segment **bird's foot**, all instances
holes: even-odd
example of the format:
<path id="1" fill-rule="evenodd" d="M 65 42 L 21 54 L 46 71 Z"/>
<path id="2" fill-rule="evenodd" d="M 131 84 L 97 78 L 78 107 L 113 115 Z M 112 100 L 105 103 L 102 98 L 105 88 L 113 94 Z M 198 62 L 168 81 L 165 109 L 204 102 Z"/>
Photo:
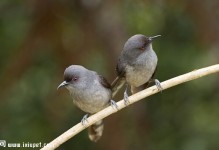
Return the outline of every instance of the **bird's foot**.
<path id="1" fill-rule="evenodd" d="M 118 106 L 114 100 L 110 100 L 110 105 L 117 110 L 118 110 Z"/>
<path id="2" fill-rule="evenodd" d="M 124 95 L 124 99 L 125 105 L 128 105 L 130 102 L 128 98 L 127 90 L 125 90 Z"/>
<path id="3" fill-rule="evenodd" d="M 157 87 L 160 93 L 161 91 L 161 94 L 163 89 L 160 82 L 158 79 L 154 79 L 155 84 Z"/>
<path id="4" fill-rule="evenodd" d="M 87 117 L 88 119 L 88 114 L 87 114 L 85 115 L 84 115 L 81 121 L 82 125 L 85 125 L 86 121 L 88 123 Z"/>

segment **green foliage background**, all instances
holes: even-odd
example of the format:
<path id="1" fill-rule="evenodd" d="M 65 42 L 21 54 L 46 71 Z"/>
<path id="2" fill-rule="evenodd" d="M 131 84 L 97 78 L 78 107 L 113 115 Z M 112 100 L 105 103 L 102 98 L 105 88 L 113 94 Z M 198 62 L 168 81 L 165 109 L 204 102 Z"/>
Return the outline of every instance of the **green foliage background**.
<path id="1" fill-rule="evenodd" d="M 218 63 L 219 53 L 219 10 L 219 2 L 215 0 L 207 1 L 200 1 L 196 0 L 186 1 L 158 0 L 138 0 L 134 1 L 128 0 L 110 1 L 92 0 L 88 1 L 78 0 L 51 1 L 51 0 L 14 1 L 0 0 L 0 7 L 0 97 L 0 140 L 18 143 L 26 142 L 35 143 L 47 143 L 80 121 L 84 113 L 74 106 L 66 90 L 55 91 L 62 78 L 64 69 L 71 64 L 80 64 L 105 76 L 110 82 L 114 80 L 116 62 L 126 40 L 131 36 L 138 33 L 150 36 L 161 33 L 162 37 L 153 42 L 153 46 L 159 58 L 159 65 L 156 77 L 160 82 L 190 71 Z M 219 76 L 215 74 L 166 90 L 161 94 L 157 94 L 129 107 L 124 110 L 105 119 L 105 129 L 103 137 L 98 143 L 93 143 L 88 140 L 86 131 L 84 131 L 61 146 L 59 149 L 105 149 L 130 150 L 135 149 L 156 150 L 160 149 L 171 150 L 212 150 L 219 149 L 219 108 Z M 123 92 L 115 99 L 120 101 Z"/>

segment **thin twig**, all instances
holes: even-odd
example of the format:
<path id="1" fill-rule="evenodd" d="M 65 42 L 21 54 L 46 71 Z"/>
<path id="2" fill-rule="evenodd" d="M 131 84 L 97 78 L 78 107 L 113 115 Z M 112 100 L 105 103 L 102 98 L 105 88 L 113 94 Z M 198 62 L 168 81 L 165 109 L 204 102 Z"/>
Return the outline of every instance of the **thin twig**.
<path id="1" fill-rule="evenodd" d="M 85 127 L 80 123 L 77 124 L 52 141 L 42 148 L 42 150 L 50 150 L 54 149 L 58 147 L 65 142 L 76 135 L 89 126 L 102 119 L 126 107 L 128 106 L 126 105 L 125 105 L 123 100 L 121 100 L 117 102 L 118 108 L 118 110 L 115 109 L 110 106 L 97 113 L 93 115 L 88 118 L 88 122 Z M 215 65 L 211 66 L 190 72 L 176 77 L 168 80 L 161 83 L 163 90 L 189 81 L 194 80 L 213 73 L 219 72 L 219 63 Z M 148 88 L 129 97 L 130 105 L 144 98 L 159 92 L 156 86 L 151 86 L 153 87 Z"/>

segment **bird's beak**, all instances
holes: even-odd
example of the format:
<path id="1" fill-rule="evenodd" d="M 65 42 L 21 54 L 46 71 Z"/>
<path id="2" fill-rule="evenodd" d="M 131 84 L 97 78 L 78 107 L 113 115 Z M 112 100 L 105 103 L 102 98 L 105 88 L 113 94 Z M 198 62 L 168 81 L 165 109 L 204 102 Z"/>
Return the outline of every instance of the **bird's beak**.
<path id="1" fill-rule="evenodd" d="M 65 81 L 63 81 L 57 88 L 57 90 L 62 87 L 67 85 L 69 84 Z"/>
<path id="2" fill-rule="evenodd" d="M 160 35 L 156 35 L 151 37 L 150 38 L 151 41 L 156 38 L 162 36 Z"/>

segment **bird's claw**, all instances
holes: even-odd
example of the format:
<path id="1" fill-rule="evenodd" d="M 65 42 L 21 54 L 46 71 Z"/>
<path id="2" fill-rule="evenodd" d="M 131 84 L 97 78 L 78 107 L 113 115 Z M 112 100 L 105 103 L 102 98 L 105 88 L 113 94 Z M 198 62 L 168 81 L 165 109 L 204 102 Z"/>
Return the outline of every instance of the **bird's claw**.
<path id="1" fill-rule="evenodd" d="M 118 106 L 114 100 L 110 100 L 110 105 L 114 108 L 118 110 Z"/>
<path id="2" fill-rule="evenodd" d="M 88 123 L 87 117 L 88 119 L 88 114 L 87 114 L 85 115 L 84 115 L 81 121 L 82 125 L 85 125 L 86 121 Z"/>
<path id="3" fill-rule="evenodd" d="M 125 91 L 124 94 L 124 99 L 125 105 L 128 105 L 130 103 L 128 97 L 127 91 Z"/>
<path id="4" fill-rule="evenodd" d="M 162 87 L 160 81 L 158 79 L 154 79 L 155 85 L 157 86 L 158 90 L 158 91 L 162 93 L 163 88 Z"/>

